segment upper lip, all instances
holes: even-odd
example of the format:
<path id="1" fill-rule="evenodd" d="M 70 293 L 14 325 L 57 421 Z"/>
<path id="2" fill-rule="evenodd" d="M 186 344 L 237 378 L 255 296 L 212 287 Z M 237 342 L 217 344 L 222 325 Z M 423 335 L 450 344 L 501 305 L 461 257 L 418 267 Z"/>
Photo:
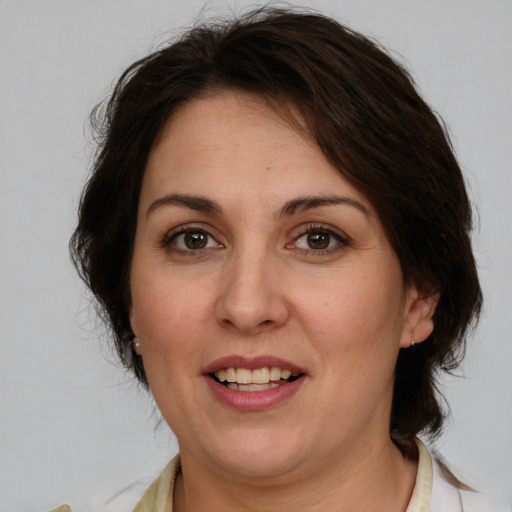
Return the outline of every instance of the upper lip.
<path id="1" fill-rule="evenodd" d="M 209 374 L 214 373 L 220 370 L 228 368 L 244 368 L 252 370 L 267 367 L 276 367 L 289 370 L 293 373 L 306 373 L 304 369 L 297 365 L 289 361 L 275 356 L 265 355 L 250 357 L 238 355 L 232 355 L 219 358 L 208 364 L 205 368 L 204 373 Z"/>

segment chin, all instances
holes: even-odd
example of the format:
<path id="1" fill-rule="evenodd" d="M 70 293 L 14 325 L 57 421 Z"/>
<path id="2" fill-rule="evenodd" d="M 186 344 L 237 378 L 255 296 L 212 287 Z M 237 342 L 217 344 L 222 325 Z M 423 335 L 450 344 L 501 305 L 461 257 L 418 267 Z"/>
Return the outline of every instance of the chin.
<path id="1" fill-rule="evenodd" d="M 212 454 L 210 449 L 210 457 L 217 460 L 217 465 L 226 471 L 243 479 L 259 479 L 274 478 L 285 475 L 300 466 L 304 453 L 300 443 L 294 440 L 293 436 L 287 431 L 280 435 L 279 430 L 275 428 L 271 429 L 244 430 L 232 433 L 221 442 L 210 446 L 224 447 Z"/>

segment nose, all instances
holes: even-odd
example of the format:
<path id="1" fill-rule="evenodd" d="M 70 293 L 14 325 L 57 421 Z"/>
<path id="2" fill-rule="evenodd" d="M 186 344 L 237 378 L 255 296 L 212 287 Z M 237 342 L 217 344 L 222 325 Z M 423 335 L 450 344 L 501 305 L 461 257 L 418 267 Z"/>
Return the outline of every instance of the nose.
<path id="1" fill-rule="evenodd" d="M 224 327 L 234 329 L 245 335 L 253 335 L 270 331 L 283 325 L 289 320 L 289 309 L 279 275 L 279 264 L 270 254 L 235 254 L 226 265 L 219 295 L 215 305 L 215 315 L 218 322 Z"/>

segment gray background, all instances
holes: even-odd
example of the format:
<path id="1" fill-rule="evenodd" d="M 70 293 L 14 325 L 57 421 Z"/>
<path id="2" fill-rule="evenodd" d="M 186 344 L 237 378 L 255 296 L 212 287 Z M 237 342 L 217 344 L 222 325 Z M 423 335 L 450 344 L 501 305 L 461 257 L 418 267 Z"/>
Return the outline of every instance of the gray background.
<path id="1" fill-rule="evenodd" d="M 85 178 L 91 152 L 84 122 L 93 105 L 105 95 L 115 77 L 129 64 L 181 28 L 191 24 L 205 3 L 201 0 L 134 0 L 0 0 L 0 269 L 0 511 L 41 511 L 68 501 L 77 512 L 99 510 L 112 495 L 140 477 L 156 475 L 176 449 L 175 440 L 159 422 L 150 400 L 112 362 L 111 352 L 101 346 L 102 330 L 90 312 L 89 301 L 69 262 L 66 245 L 73 227 L 78 194 Z M 486 300 L 482 321 L 468 352 L 463 378 L 449 378 L 444 392 L 451 405 L 452 418 L 436 447 L 458 473 L 473 485 L 512 501 L 512 344 L 510 327 L 512 296 L 511 246 L 512 80 L 512 0 L 323 0 L 307 4 L 374 37 L 393 50 L 407 63 L 427 100 L 434 105 L 450 127 L 456 151 L 465 170 L 473 199 L 480 211 L 480 226 L 473 238 Z M 241 10 L 254 2 L 208 2 L 205 15 Z"/>

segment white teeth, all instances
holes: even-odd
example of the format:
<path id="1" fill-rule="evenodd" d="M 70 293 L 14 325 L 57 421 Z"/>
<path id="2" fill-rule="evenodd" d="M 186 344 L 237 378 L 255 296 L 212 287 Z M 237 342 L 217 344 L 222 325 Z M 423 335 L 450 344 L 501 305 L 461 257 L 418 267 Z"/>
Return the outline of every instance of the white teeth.
<path id="1" fill-rule="evenodd" d="M 270 380 L 273 381 L 279 381 L 281 378 L 281 369 L 277 367 L 272 367 L 270 370 Z"/>
<path id="2" fill-rule="evenodd" d="M 240 384 L 250 384 L 252 381 L 252 374 L 251 370 L 243 368 L 237 368 L 236 371 L 236 382 Z"/>
<path id="3" fill-rule="evenodd" d="M 216 378 L 221 382 L 227 382 L 230 389 L 234 389 L 240 385 L 244 387 L 244 389 L 236 389 L 243 391 L 255 391 L 272 388 L 277 386 L 279 381 L 288 379 L 292 376 L 295 377 L 300 374 L 294 373 L 287 369 L 283 370 L 277 367 L 265 367 L 253 370 L 245 368 L 236 368 L 230 367 L 215 372 Z M 246 389 L 249 386 L 257 386 L 253 389 Z M 270 383 L 270 387 L 264 386 Z"/>
<path id="4" fill-rule="evenodd" d="M 227 368 L 226 371 L 226 380 L 229 382 L 236 382 L 236 370 L 233 368 Z"/>
<path id="5" fill-rule="evenodd" d="M 268 368 L 260 368 L 262 369 L 257 369 L 252 371 L 252 383 L 259 384 L 265 384 L 269 382 L 269 376 L 270 372 Z"/>
<path id="6" fill-rule="evenodd" d="M 230 389 L 237 391 L 249 392 L 254 391 L 263 391 L 268 389 L 272 389 L 280 386 L 280 384 L 274 382 L 270 382 L 266 384 L 248 384 L 228 383 L 227 386 Z"/>

